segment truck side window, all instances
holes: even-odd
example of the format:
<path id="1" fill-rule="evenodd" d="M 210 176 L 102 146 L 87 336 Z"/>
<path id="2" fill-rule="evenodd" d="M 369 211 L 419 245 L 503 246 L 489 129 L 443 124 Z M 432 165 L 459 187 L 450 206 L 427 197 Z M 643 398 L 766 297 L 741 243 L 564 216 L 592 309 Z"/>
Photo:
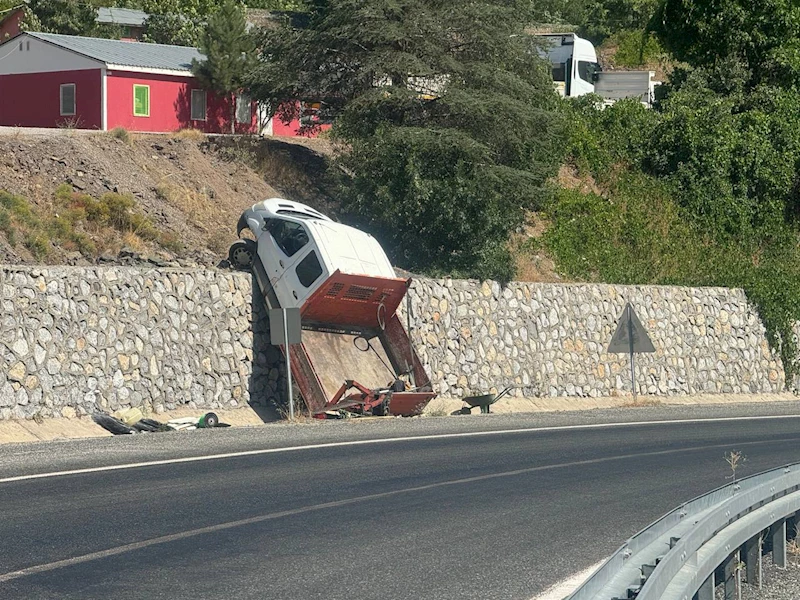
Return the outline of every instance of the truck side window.
<path id="1" fill-rule="evenodd" d="M 578 66 L 578 73 L 580 78 L 585 81 L 589 83 L 595 83 L 595 74 L 600 71 L 598 63 L 596 63 L 585 61 L 579 61 Z"/>
<path id="2" fill-rule="evenodd" d="M 296 268 L 296 273 L 301 284 L 308 289 L 319 277 L 322 274 L 323 270 L 318 259 L 316 251 L 313 250 L 299 262 Z"/>
<path id="3" fill-rule="evenodd" d="M 293 256 L 309 242 L 309 237 L 304 227 L 300 224 L 280 219 L 271 219 L 267 225 L 267 228 L 283 252 L 289 257 Z"/>

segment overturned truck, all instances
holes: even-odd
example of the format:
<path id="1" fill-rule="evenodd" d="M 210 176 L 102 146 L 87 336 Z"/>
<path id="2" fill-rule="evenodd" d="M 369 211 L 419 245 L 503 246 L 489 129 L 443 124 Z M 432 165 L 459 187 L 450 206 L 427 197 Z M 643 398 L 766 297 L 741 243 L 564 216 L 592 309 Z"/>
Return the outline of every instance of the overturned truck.
<path id="1" fill-rule="evenodd" d="M 229 260 L 235 268 L 252 270 L 268 309 L 299 308 L 304 331 L 303 344 L 290 346 L 288 351 L 295 381 L 310 413 L 317 415 L 339 410 L 347 410 L 361 414 L 409 416 L 419 414 L 435 395 L 429 378 L 397 313 L 412 280 L 398 278 L 380 245 L 370 234 L 334 221 L 305 204 L 274 198 L 257 204 L 243 213 L 237 226 L 237 235 L 249 230 L 256 239 L 240 239 L 229 249 Z"/>

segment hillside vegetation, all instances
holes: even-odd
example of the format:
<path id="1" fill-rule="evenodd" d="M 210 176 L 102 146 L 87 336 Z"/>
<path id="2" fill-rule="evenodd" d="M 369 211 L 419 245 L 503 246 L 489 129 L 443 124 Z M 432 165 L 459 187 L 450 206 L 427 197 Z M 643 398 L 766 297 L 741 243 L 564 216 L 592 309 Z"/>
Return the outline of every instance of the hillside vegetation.
<path id="1" fill-rule="evenodd" d="M 226 257 L 229 244 L 235 240 L 235 225 L 242 212 L 254 203 L 273 196 L 292 197 L 335 215 L 337 211 L 324 194 L 325 160 L 321 154 L 301 144 L 259 139 L 209 138 L 195 132 L 182 132 L 171 136 L 131 134 L 121 130 L 107 133 L 61 130 L 45 134 L 27 134 L 22 130 L 7 130 L 0 135 L 0 261 L 14 263 L 86 263 L 149 260 L 156 263 L 216 265 Z M 325 149 L 325 142 L 304 142 Z"/>

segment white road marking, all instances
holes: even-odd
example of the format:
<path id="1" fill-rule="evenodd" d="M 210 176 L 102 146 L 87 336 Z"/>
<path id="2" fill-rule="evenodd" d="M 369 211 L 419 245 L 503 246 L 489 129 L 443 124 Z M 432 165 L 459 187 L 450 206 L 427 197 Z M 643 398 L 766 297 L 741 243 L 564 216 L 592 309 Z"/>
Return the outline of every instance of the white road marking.
<path id="1" fill-rule="evenodd" d="M 727 422 L 796 419 L 800 419 L 800 415 L 782 415 L 778 416 L 726 417 L 704 419 L 668 420 L 559 426 L 443 434 L 436 434 L 326 443 L 297 446 L 226 453 L 103 466 L 0 478 L 0 484 L 29 480 L 147 467 L 197 462 L 307 450 L 427 440 L 468 438 L 515 434 L 600 429 L 620 427 L 627 427 L 715 422 Z"/>
<path id="2" fill-rule="evenodd" d="M 259 523 L 284 517 L 345 506 L 400 495 L 456 485 L 472 483 L 570 467 L 591 465 L 623 460 L 628 458 L 673 455 L 705 449 L 728 448 L 730 444 L 714 444 L 700 446 L 640 453 L 633 453 L 600 458 L 531 467 L 428 484 L 302 507 L 204 527 L 149 539 L 49 563 L 29 567 L 0 575 L 0 583 L 36 574 L 121 554 L 132 551 L 206 534 Z M 783 440 L 765 440 L 736 444 L 740 447 L 772 443 Z"/>
<path id="3" fill-rule="evenodd" d="M 598 568 L 604 564 L 605 560 L 602 560 L 594 565 L 552 586 L 540 595 L 536 596 L 533 600 L 562 600 L 571 594 L 593 574 Z"/>

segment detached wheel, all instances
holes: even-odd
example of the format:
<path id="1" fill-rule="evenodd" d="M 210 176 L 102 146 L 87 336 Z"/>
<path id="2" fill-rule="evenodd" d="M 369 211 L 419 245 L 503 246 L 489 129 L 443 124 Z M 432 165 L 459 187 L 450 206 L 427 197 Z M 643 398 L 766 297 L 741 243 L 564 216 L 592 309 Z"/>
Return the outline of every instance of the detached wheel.
<path id="1" fill-rule="evenodd" d="M 208 413 L 204 415 L 204 416 L 201 422 L 201 428 L 213 428 L 219 426 L 219 421 L 218 416 L 214 413 Z"/>
<path id="2" fill-rule="evenodd" d="M 230 262 L 233 267 L 247 270 L 251 268 L 255 259 L 257 246 L 255 242 L 251 240 L 240 240 L 231 245 L 228 256 Z"/>

